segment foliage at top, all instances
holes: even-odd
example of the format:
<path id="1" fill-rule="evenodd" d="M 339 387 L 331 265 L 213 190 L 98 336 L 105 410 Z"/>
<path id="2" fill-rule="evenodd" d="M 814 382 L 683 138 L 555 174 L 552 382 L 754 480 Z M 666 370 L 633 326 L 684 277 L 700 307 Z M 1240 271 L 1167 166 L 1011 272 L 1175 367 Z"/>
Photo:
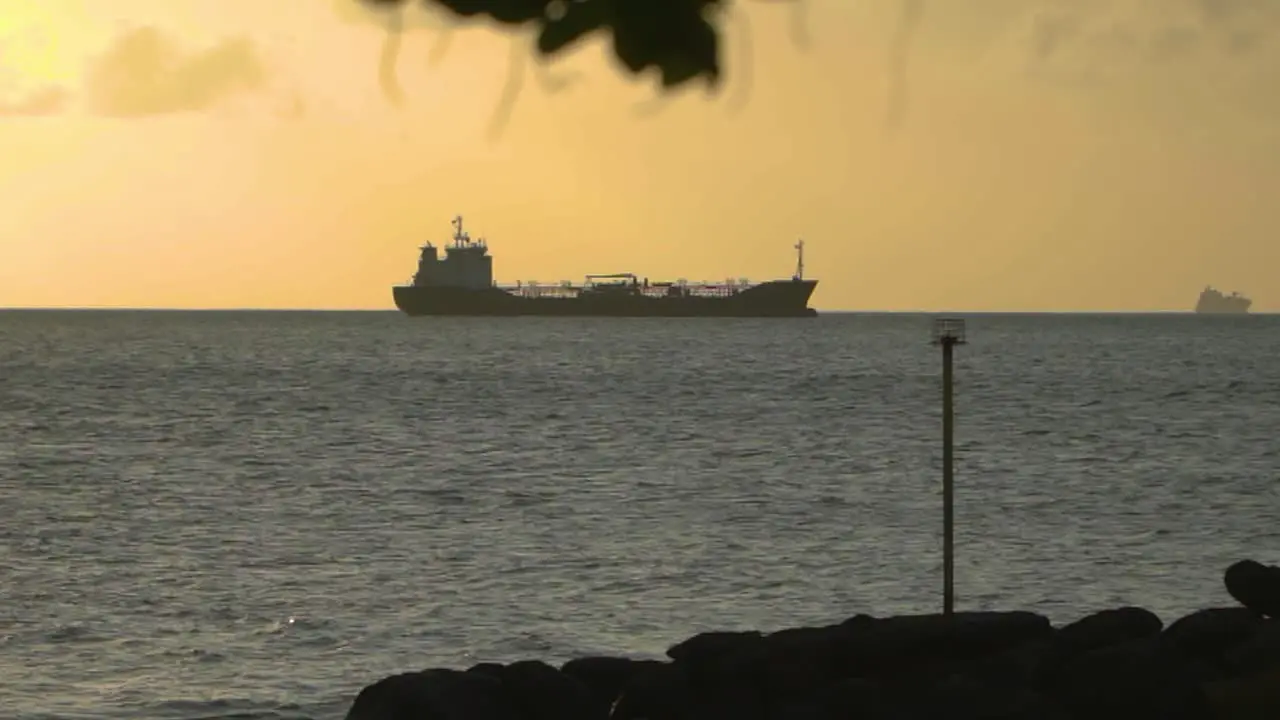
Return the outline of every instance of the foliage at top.
<path id="1" fill-rule="evenodd" d="M 413 2 L 436 5 L 462 18 L 487 17 L 507 27 L 535 27 L 537 53 L 549 59 L 594 34 L 610 35 L 614 54 L 626 70 L 637 75 L 651 69 L 659 71 L 663 89 L 673 89 L 700 78 L 714 88 L 721 78 L 719 27 L 720 12 L 729 0 L 359 0 L 372 8 L 396 9 Z"/>

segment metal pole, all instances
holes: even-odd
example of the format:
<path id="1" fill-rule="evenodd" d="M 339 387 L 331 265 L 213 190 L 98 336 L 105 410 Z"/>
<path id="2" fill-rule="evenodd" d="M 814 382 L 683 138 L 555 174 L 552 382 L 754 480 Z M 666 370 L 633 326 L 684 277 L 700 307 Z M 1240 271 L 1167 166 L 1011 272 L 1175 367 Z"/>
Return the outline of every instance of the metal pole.
<path id="1" fill-rule="evenodd" d="M 953 412 L 953 351 L 955 346 L 966 344 L 964 320 L 957 318 L 938 318 L 934 320 L 933 335 L 933 345 L 941 345 L 943 354 L 943 512 L 944 516 L 943 539 L 943 567 L 944 571 L 943 606 L 944 616 L 952 617 L 954 610 L 954 521 L 953 435 L 954 431 Z"/>
<path id="2" fill-rule="evenodd" d="M 954 338 L 944 336 L 941 340 L 943 359 L 943 496 L 944 532 L 943 544 L 944 564 L 944 615 L 952 616 L 954 608 L 954 555 L 953 532 L 954 505 L 953 470 L 953 386 L 952 371 Z"/>

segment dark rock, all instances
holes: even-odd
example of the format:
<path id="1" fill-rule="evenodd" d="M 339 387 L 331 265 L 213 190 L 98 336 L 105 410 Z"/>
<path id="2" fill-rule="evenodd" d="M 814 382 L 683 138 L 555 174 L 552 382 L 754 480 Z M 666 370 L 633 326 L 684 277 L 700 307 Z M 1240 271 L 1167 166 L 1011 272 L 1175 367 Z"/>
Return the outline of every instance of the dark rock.
<path id="1" fill-rule="evenodd" d="M 681 677 L 680 692 L 686 694 L 686 702 L 698 708 L 698 716 L 711 715 L 748 719 L 765 717 L 770 709 L 785 705 L 797 698 L 805 698 L 846 677 L 848 648 L 853 639 L 852 628 L 866 626 L 857 622 L 824 627 L 786 629 L 766 635 L 757 632 L 703 633 L 672 647 L 667 654 L 674 659 L 673 668 Z"/>
<path id="2" fill-rule="evenodd" d="M 1274 667 L 1280 667 L 1280 620 L 1264 620 L 1258 627 L 1257 631 L 1250 637 L 1228 649 L 1223 655 L 1223 662 L 1228 672 L 1235 676 L 1244 676 Z"/>
<path id="3" fill-rule="evenodd" d="M 763 640 L 763 634 L 757 631 L 726 632 L 722 631 L 712 631 L 697 634 L 669 648 L 666 655 L 674 660 L 688 663 L 691 667 L 705 662 L 713 663 L 722 657 L 741 654 L 759 646 Z"/>
<path id="4" fill-rule="evenodd" d="M 1228 567 L 1224 574 L 1224 583 L 1229 594 L 1242 605 L 1259 614 L 1275 619 L 1280 619 L 1280 567 L 1264 565 L 1252 560 L 1242 560 Z"/>
<path id="5" fill-rule="evenodd" d="M 754 720 L 763 716 L 767 702 L 765 676 L 768 660 L 769 644 L 762 633 L 752 632 L 709 632 L 699 634 L 670 648 L 666 654 L 674 659 L 673 670 L 680 678 L 679 691 L 683 694 L 686 707 L 697 717 L 723 716 Z"/>
<path id="6" fill-rule="evenodd" d="M 762 680 L 760 655 L 742 657 L 720 656 L 717 661 L 705 660 L 706 664 L 695 670 L 687 660 L 670 663 L 656 663 L 634 673 L 614 707 L 612 718 L 616 720 L 689 720 L 724 717 L 745 720 L 764 720 L 769 707 L 766 686 Z"/>
<path id="7" fill-rule="evenodd" d="M 346 720 L 521 720 L 518 710 L 510 704 L 503 690 L 501 681 L 484 673 L 467 673 L 454 670 L 434 669 L 426 671 L 394 675 L 366 687 L 359 693 L 346 716 Z"/>
<path id="8" fill-rule="evenodd" d="M 879 678 L 904 675 L 921 679 L 928 677 L 940 679 L 976 661 L 1053 635 L 1052 626 L 1046 618 L 1031 612 L 958 612 L 950 617 L 943 615 L 904 616 L 881 619 L 849 634 L 844 658 L 847 676 Z"/>
<path id="9" fill-rule="evenodd" d="M 1218 667 L 1225 666 L 1224 655 L 1229 649 L 1246 641 L 1260 631 L 1263 625 L 1263 619 L 1247 607 L 1202 609 L 1178 620 L 1163 632 L 1165 641 L 1192 656 Z"/>
<path id="10" fill-rule="evenodd" d="M 1094 613 L 1062 627 L 1055 632 L 1041 656 L 1028 658 L 1034 686 L 1043 687 L 1060 668 L 1084 654 L 1108 647 L 1158 637 L 1163 627 L 1163 622 L 1151 611 L 1137 607 L 1123 607 Z"/>
<path id="11" fill-rule="evenodd" d="M 1055 631 L 1045 617 L 1025 612 L 980 612 L 876 618 L 862 614 L 835 625 L 761 632 L 709 632 L 696 635 L 669 648 L 670 662 L 612 657 L 579 658 L 556 668 L 534 659 L 508 664 L 480 663 L 465 671 L 434 670 L 390 676 L 361 690 L 346 720 L 702 720 L 709 717 L 742 720 L 904 720 L 944 717 L 956 720 L 1013 720 L 1122 717 L 1127 720 L 1280 717 L 1280 621 L 1264 619 L 1256 608 L 1266 604 L 1269 568 L 1237 563 L 1227 574 L 1227 585 L 1249 607 L 1215 608 L 1192 613 L 1165 628 L 1159 618 L 1143 608 L 1127 607 L 1097 612 Z"/>
<path id="12" fill-rule="evenodd" d="M 806 697 L 792 699 L 780 702 L 771 707 L 768 716 L 769 720 L 830 720 L 834 718 L 870 718 L 883 703 L 884 690 L 877 682 L 861 678 L 850 678 L 830 685 Z"/>
<path id="13" fill-rule="evenodd" d="M 471 673 L 479 674 L 495 678 L 501 681 L 505 667 L 501 663 L 483 662 L 468 668 L 466 672 Z"/>
<path id="14" fill-rule="evenodd" d="M 898 697 L 891 704 L 883 702 L 867 716 L 879 720 L 932 720 L 937 717 L 951 720 L 1069 720 L 1070 716 L 1054 702 L 1036 693 L 1026 686 L 986 681 L 967 675 L 956 675 L 932 687 Z"/>
<path id="15" fill-rule="evenodd" d="M 973 664 L 966 673 L 975 679 L 1000 684 L 1014 684 L 1031 688 L 1040 688 L 1044 677 L 1050 674 L 1056 658 L 1052 638 L 1030 641 L 989 656 Z"/>
<path id="16" fill-rule="evenodd" d="M 541 661 L 530 660 L 512 663 L 502 668 L 501 677 L 502 685 L 513 705 L 517 707 L 523 720 L 592 720 L 597 717 L 608 717 L 593 714 L 590 691 L 584 684 L 572 677 Z"/>
<path id="17" fill-rule="evenodd" d="M 1209 717 L 1204 695 L 1200 688 L 1204 680 L 1214 677 L 1214 673 L 1156 636 L 1109 646 L 1085 653 L 1064 664 L 1048 686 L 1050 695 L 1073 715 L 1080 717 L 1122 717 L 1128 720 L 1199 720 Z"/>
<path id="18" fill-rule="evenodd" d="M 1208 708 L 1216 720 L 1273 720 L 1280 717 L 1280 665 L 1268 670 L 1243 677 L 1209 683 L 1204 686 L 1203 691 Z"/>
<path id="19" fill-rule="evenodd" d="M 391 676 L 364 688 L 357 697 L 346 717 L 351 720 L 602 720 L 608 717 L 607 708 L 597 712 L 591 705 L 589 691 L 581 682 L 540 661 L 523 661 L 504 666 L 493 663 L 481 663 L 465 671 L 437 669 Z"/>
<path id="20" fill-rule="evenodd" d="M 1163 623 L 1160 618 L 1147 609 L 1136 607 L 1124 607 L 1097 612 L 1060 628 L 1055 635 L 1054 644 L 1057 651 L 1065 655 L 1075 655 L 1104 647 L 1156 636 L 1163 630 Z"/>
<path id="21" fill-rule="evenodd" d="M 988 656 L 1052 636 L 1052 627 L 1047 619 L 1029 612 L 995 613 L 973 612 L 952 615 L 924 615 L 877 619 L 861 616 L 827 627 L 786 629 L 766 635 L 754 632 L 702 633 L 668 650 L 681 682 L 662 687 L 664 697 L 682 694 L 686 704 L 698 707 L 701 714 L 713 713 L 745 719 L 762 717 L 786 707 L 810 707 L 825 689 L 855 677 L 882 679 L 909 677 L 918 687 L 946 677 L 958 668 Z M 645 692 L 653 695 L 659 691 L 649 687 Z M 628 708 L 639 701 L 633 696 Z"/>
<path id="22" fill-rule="evenodd" d="M 638 668 L 644 667 L 643 663 L 652 661 L 638 661 L 627 658 L 615 657 L 585 657 L 567 661 L 560 669 L 563 674 L 576 679 L 587 688 L 594 711 L 603 710 L 603 717 L 607 717 L 609 712 Z"/>
<path id="23" fill-rule="evenodd" d="M 771 704 L 781 704 L 791 698 L 810 695 L 847 677 L 848 653 L 856 637 L 843 625 L 825 627 L 789 629 L 776 632 L 765 637 L 757 657 L 759 661 L 752 669 L 766 700 Z"/>
<path id="24" fill-rule="evenodd" d="M 694 718 L 690 713 L 693 696 L 686 673 L 674 664 L 653 662 L 645 667 L 634 670 L 613 708 L 610 720 L 682 720 Z"/>

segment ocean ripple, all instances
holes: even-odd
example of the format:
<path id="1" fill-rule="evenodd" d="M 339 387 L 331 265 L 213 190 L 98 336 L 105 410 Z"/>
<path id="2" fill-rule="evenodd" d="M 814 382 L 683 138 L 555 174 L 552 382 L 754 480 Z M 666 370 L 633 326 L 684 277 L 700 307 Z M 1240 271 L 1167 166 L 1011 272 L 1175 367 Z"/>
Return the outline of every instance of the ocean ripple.
<path id="1" fill-rule="evenodd" d="M 340 718 L 358 688 L 384 674 L 429 666 L 614 651 L 653 656 L 694 631 L 828 622 L 854 614 L 934 610 L 940 585 L 938 363 L 925 316 L 824 316 L 812 321 L 509 319 L 408 319 L 392 313 L 272 313 L 0 312 L 0 562 L 0 705 L 14 718 Z M 1227 600 L 1220 582 L 1227 563 L 1277 549 L 1280 324 L 1272 317 L 1104 316 L 974 316 L 957 359 L 957 600 L 962 608 L 1026 608 L 1066 621 L 1098 607 L 1136 602 L 1167 616 Z"/>

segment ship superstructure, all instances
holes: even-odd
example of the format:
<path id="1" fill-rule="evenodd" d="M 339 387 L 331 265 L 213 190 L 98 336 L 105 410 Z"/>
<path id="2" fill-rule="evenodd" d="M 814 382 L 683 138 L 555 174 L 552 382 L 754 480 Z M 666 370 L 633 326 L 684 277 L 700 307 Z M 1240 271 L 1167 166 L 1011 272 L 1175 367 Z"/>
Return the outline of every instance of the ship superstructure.
<path id="1" fill-rule="evenodd" d="M 476 289 L 488 288 L 494 286 L 492 262 L 493 258 L 488 253 L 487 243 L 483 237 L 473 241 L 463 226 L 463 218 L 459 215 L 452 220 L 454 234 L 443 258 L 438 256 L 438 250 L 430 241 L 420 248 L 418 268 L 412 280 L 414 286 L 454 287 Z"/>
<path id="2" fill-rule="evenodd" d="M 1200 295 L 1194 311 L 1198 314 L 1244 314 L 1248 312 L 1252 304 L 1251 299 L 1237 292 L 1226 295 L 1211 286 L 1206 286 Z"/>

